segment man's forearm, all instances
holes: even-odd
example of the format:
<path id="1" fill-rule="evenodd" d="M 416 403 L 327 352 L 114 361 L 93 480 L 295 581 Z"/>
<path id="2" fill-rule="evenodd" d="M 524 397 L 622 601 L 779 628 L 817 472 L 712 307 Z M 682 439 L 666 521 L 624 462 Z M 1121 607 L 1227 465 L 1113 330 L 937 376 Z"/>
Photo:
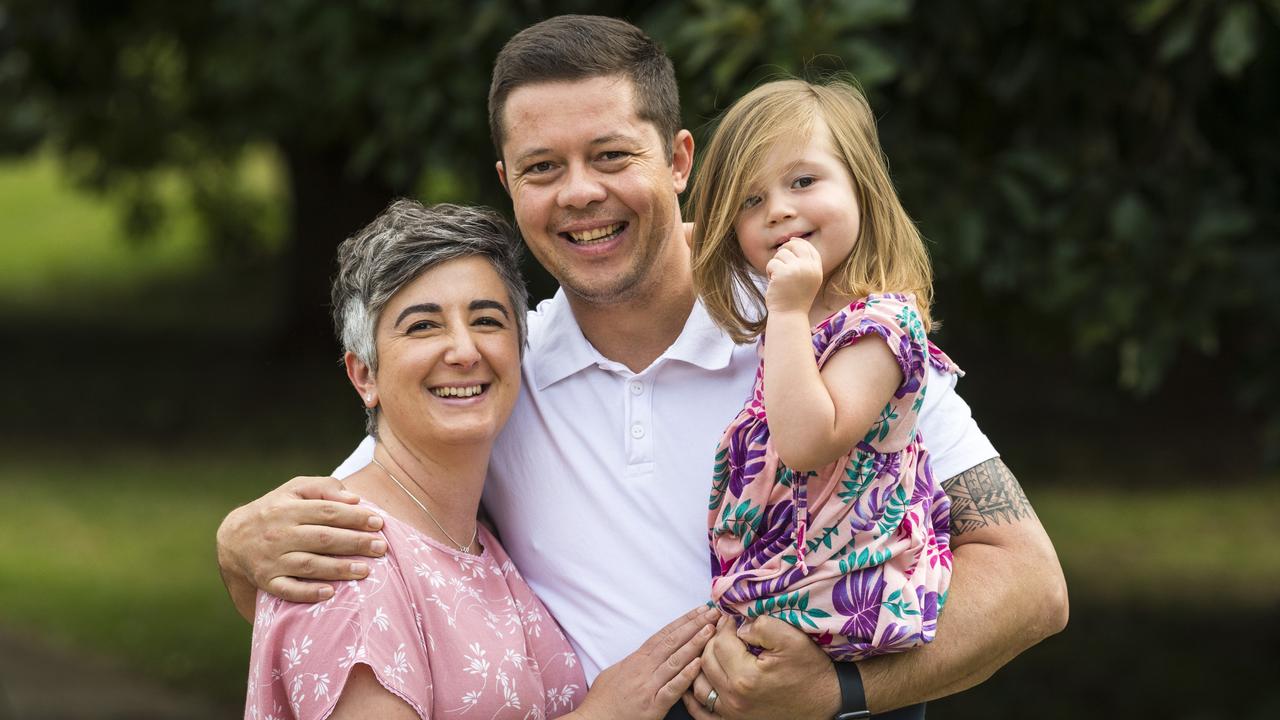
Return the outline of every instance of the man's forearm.
<path id="1" fill-rule="evenodd" d="M 237 611 L 243 618 L 252 623 L 254 619 L 256 606 L 256 589 L 249 579 L 235 567 L 228 555 L 224 551 L 224 532 L 228 522 L 232 521 L 233 511 L 223 522 L 218 531 L 216 538 L 218 567 L 222 580 Z"/>
<path id="2" fill-rule="evenodd" d="M 1041 589 L 1053 584 L 1046 578 L 1033 578 L 1027 574 L 1038 570 L 1021 565 L 1011 554 L 997 548 L 975 545 L 956 552 L 956 564 L 947 605 L 941 615 L 935 640 L 926 646 L 908 652 L 878 657 L 859 663 L 870 710 L 880 712 L 953 694 L 983 682 L 1012 658 L 1062 627 L 1054 624 L 1046 607 L 1054 603 Z"/>
<path id="3" fill-rule="evenodd" d="M 880 712 L 952 694 L 981 683 L 1016 655 L 1065 626 L 1067 615 L 1066 587 L 1053 547 L 1012 474 L 998 458 L 977 466 L 943 483 L 952 501 L 952 543 L 955 565 L 947 602 L 940 617 L 935 640 L 927 646 L 908 652 L 874 658 L 859 664 L 870 709 Z"/>

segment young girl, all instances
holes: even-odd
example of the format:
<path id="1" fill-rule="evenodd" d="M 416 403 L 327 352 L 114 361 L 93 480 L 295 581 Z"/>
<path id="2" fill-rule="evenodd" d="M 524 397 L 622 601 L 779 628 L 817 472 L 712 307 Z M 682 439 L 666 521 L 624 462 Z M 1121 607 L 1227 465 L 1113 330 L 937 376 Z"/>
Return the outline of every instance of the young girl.
<path id="1" fill-rule="evenodd" d="M 871 109 L 853 84 L 784 80 L 763 85 L 734 103 L 724 115 L 697 172 L 691 202 L 694 208 L 694 279 L 709 313 L 739 343 L 760 337 L 761 363 L 750 399 L 726 431 L 717 451 L 709 517 L 714 602 L 741 622 L 767 613 L 808 632 L 834 659 L 848 661 L 909 648 L 932 640 L 950 579 L 949 502 L 933 476 L 915 423 L 926 391 L 927 362 L 946 373 L 960 370 L 928 340 L 931 271 L 923 240 L 895 194 L 879 144 Z"/>

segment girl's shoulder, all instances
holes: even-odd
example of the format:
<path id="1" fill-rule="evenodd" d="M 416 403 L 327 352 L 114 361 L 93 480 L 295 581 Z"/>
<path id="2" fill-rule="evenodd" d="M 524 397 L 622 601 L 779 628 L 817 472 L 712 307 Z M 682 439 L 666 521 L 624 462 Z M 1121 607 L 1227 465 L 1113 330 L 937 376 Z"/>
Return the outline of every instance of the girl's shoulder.
<path id="1" fill-rule="evenodd" d="M 910 341 L 923 344 L 926 340 L 923 322 L 917 308 L 915 295 L 910 293 L 881 293 L 856 299 L 835 312 L 820 324 L 814 331 L 814 346 L 824 348 L 840 341 L 873 332 L 886 337 L 904 336 Z"/>
<path id="2" fill-rule="evenodd" d="M 878 293 L 853 301 L 848 307 L 852 313 L 878 318 L 888 318 L 896 321 L 901 317 L 912 317 L 916 322 L 920 322 L 920 318 L 916 296 L 912 293 Z"/>

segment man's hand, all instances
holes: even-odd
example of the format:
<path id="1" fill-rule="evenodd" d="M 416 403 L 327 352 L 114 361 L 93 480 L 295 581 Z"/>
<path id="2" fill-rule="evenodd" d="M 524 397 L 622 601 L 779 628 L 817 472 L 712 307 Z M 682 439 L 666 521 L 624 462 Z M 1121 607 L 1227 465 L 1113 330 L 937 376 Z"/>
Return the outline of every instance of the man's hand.
<path id="1" fill-rule="evenodd" d="M 594 681 L 581 707 L 567 717 L 576 720 L 626 719 L 631 720 L 660 720 L 686 691 L 703 666 L 701 656 L 707 643 L 713 636 L 714 622 L 719 613 L 717 609 L 699 606 L 667 625 L 652 636 L 637 650 L 618 663 L 605 669 Z"/>
<path id="2" fill-rule="evenodd" d="M 690 693 L 684 695 L 684 706 L 696 720 L 727 718 L 734 720 L 787 718 L 828 720 L 839 710 L 841 697 L 835 670 L 829 658 L 805 633 L 781 620 L 766 615 L 755 619 L 740 632 L 735 632 L 733 621 L 727 617 L 722 618 L 718 631 L 703 653 L 703 674 L 696 679 Z M 718 691 L 714 714 L 708 713 L 703 704 L 712 688 Z M 752 655 L 747 644 L 763 648 L 759 656 Z"/>
<path id="3" fill-rule="evenodd" d="M 874 657 L 858 663 L 869 708 L 878 713 L 959 692 L 982 682 L 1022 651 L 1062 629 L 1069 618 L 1067 588 L 1053 547 L 1016 478 L 999 458 L 991 459 L 941 483 L 951 499 L 952 545 L 954 569 L 945 610 L 940 613 L 935 641 L 907 652 Z"/>
<path id="4" fill-rule="evenodd" d="M 795 238 L 783 244 L 767 264 L 765 270 L 769 282 L 765 295 L 766 307 L 769 313 L 801 312 L 807 316 L 814 299 L 822 285 L 823 273 L 821 257 L 815 247 L 806 240 Z"/>
<path id="5" fill-rule="evenodd" d="M 297 477 L 266 495 L 229 513 L 217 531 L 217 556 L 222 577 L 241 616 L 253 621 L 256 588 L 293 602 L 318 602 L 332 596 L 333 588 L 326 581 L 361 579 L 368 574 L 367 564 L 330 557 L 360 555 L 377 558 L 386 552 L 386 542 L 375 532 L 383 526 L 379 515 L 355 506 L 360 497 L 346 490 L 340 481 L 330 477 Z"/>

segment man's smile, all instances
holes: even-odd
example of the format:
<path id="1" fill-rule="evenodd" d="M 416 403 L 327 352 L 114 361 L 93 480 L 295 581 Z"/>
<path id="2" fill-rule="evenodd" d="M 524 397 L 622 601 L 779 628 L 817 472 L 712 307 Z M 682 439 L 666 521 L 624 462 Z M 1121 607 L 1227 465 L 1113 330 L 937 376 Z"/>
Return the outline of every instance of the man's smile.
<path id="1" fill-rule="evenodd" d="M 590 245 L 605 242 L 614 237 L 624 229 L 627 224 L 619 222 L 587 230 L 563 232 L 558 234 L 577 245 Z"/>

